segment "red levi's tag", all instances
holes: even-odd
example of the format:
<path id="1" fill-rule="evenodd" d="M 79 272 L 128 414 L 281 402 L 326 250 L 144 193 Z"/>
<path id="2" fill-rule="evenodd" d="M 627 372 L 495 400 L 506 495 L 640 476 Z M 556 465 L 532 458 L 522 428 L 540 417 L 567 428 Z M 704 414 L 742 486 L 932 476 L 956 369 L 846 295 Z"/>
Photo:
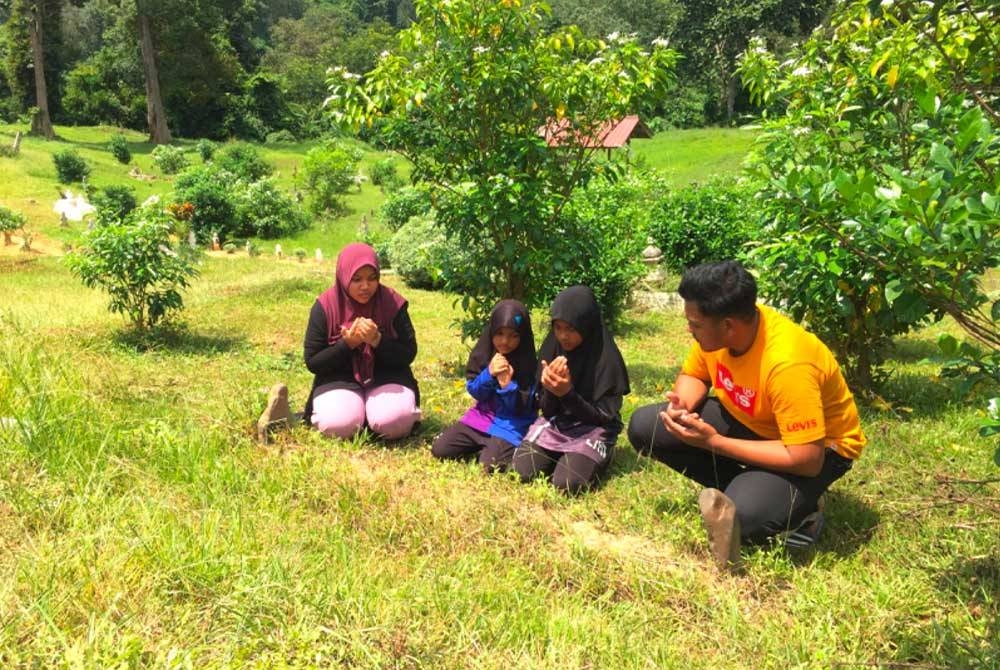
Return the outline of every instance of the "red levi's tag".
<path id="1" fill-rule="evenodd" d="M 735 405 L 750 416 L 754 416 L 756 399 L 756 391 L 751 388 L 735 385 L 732 374 L 724 365 L 718 364 L 716 378 L 716 388 L 724 391 Z"/>

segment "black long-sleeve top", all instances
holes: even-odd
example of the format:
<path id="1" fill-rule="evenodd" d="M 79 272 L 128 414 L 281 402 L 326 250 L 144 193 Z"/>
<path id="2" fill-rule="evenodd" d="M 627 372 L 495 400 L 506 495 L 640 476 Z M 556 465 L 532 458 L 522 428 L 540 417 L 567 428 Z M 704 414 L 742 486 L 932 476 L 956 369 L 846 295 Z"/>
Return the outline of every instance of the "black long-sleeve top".
<path id="1" fill-rule="evenodd" d="M 344 388 L 361 391 L 362 387 L 354 378 L 353 359 L 354 350 L 342 339 L 332 345 L 328 345 L 328 331 L 326 315 L 318 299 L 312 307 L 304 339 L 304 358 L 306 366 L 314 375 L 313 386 L 306 409 L 306 421 L 311 415 L 312 398 L 317 388 L 322 387 L 326 390 Z M 408 305 L 404 304 L 396 315 L 392 324 L 395 336 L 383 331 L 381 340 L 376 348 L 372 387 L 393 383 L 400 384 L 413 390 L 419 405 L 419 387 L 410 367 L 417 353 L 417 345 L 415 331 L 408 313 Z"/>
<path id="2" fill-rule="evenodd" d="M 615 435 L 619 434 L 623 427 L 620 413 L 623 403 L 623 395 L 606 395 L 592 402 L 584 398 L 573 389 L 560 398 L 539 384 L 538 404 L 543 416 L 558 425 L 558 418 L 562 416 L 595 426 L 601 426 Z"/>

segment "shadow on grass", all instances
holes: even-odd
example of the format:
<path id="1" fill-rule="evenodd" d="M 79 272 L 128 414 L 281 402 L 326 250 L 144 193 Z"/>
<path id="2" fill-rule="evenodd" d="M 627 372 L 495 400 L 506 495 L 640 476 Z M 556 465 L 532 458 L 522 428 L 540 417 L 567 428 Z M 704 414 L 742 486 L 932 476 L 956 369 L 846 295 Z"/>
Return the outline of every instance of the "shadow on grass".
<path id="1" fill-rule="evenodd" d="M 896 371 L 880 387 L 878 395 L 866 398 L 861 393 L 855 394 L 860 405 L 891 415 L 896 420 L 907 421 L 913 418 L 937 418 L 955 404 L 965 402 L 952 384 L 922 374 Z"/>
<path id="2" fill-rule="evenodd" d="M 291 301 L 302 302 L 302 317 L 304 325 L 313 302 L 319 294 L 329 286 L 329 278 L 296 277 L 271 281 L 267 283 L 231 291 L 228 295 L 249 298 L 255 302 L 268 303 L 283 303 Z"/>
<path id="3" fill-rule="evenodd" d="M 132 329 L 117 332 L 112 339 L 116 346 L 137 353 L 164 352 L 193 355 L 208 355 L 232 352 L 246 349 L 249 345 L 245 338 L 194 333 L 182 325 L 163 325 L 142 332 Z"/>
<path id="4" fill-rule="evenodd" d="M 890 354 L 891 360 L 904 363 L 916 363 L 937 356 L 941 356 L 941 351 L 935 342 L 924 340 L 916 340 L 909 339 L 897 341 L 894 345 Z"/>

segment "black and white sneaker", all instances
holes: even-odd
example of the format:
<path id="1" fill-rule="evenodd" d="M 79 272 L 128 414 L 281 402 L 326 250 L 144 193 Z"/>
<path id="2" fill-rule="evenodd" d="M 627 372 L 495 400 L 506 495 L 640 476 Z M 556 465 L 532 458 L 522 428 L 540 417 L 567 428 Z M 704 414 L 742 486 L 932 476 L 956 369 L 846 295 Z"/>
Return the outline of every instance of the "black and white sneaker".
<path id="1" fill-rule="evenodd" d="M 806 516 L 797 528 L 787 531 L 782 538 L 786 547 L 798 549 L 808 547 L 816 543 L 821 533 L 825 520 L 824 512 L 825 502 L 825 494 L 819 498 L 817 511 Z"/>

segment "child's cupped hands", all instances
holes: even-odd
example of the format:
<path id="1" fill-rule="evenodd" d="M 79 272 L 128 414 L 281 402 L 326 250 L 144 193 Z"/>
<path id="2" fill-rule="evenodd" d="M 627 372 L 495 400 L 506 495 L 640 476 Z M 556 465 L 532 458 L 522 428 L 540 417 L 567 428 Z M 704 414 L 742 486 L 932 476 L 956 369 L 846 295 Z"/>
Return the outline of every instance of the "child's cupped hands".
<path id="1" fill-rule="evenodd" d="M 542 360 L 541 363 L 542 367 L 541 382 L 544 387 L 558 397 L 566 395 L 572 388 L 572 382 L 567 360 L 564 356 L 559 356 L 549 362 Z"/>
<path id="2" fill-rule="evenodd" d="M 512 379 L 514 371 L 506 357 L 499 353 L 495 353 L 489 364 L 489 372 L 498 382 L 502 388 L 506 388 L 510 383 Z"/>

